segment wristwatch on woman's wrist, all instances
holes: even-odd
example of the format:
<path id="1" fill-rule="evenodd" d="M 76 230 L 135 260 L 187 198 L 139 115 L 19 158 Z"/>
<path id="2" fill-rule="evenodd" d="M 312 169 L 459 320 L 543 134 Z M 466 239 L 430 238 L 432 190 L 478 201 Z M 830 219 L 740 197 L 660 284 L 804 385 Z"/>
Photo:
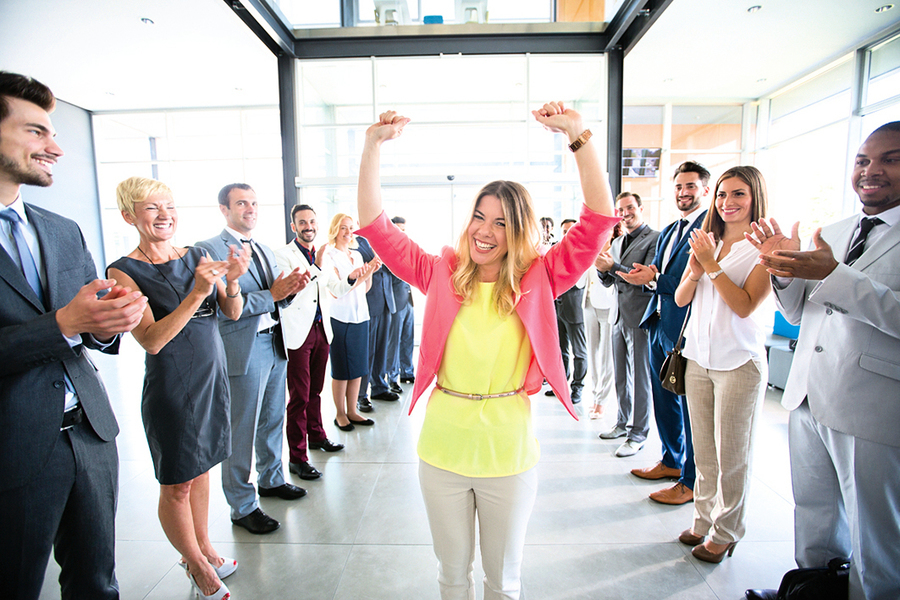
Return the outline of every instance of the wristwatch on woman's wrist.
<path id="1" fill-rule="evenodd" d="M 709 279 L 711 280 L 715 280 L 719 275 L 723 274 L 724 270 L 720 268 L 720 269 L 714 272 L 709 274 Z"/>

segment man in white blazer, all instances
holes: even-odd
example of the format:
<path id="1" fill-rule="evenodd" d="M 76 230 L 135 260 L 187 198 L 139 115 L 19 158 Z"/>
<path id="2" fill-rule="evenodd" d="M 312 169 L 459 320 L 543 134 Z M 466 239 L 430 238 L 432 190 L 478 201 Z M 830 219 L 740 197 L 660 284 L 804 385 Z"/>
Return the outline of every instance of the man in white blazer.
<path id="1" fill-rule="evenodd" d="M 317 232 L 316 214 L 311 206 L 302 204 L 293 206 L 291 213 L 291 228 L 297 238 L 275 252 L 277 264 L 285 272 L 297 269 L 302 273 L 309 273 L 309 284 L 297 294 L 290 306 L 282 311 L 282 326 L 288 359 L 287 378 L 289 396 L 285 426 L 289 450 L 289 469 L 303 479 L 312 480 L 320 478 L 323 474 L 309 463 L 307 449 L 319 449 L 330 453 L 342 450 L 344 446 L 328 440 L 321 418 L 321 393 L 323 388 L 332 334 L 329 307 L 331 294 L 342 296 L 353 287 L 348 281 L 340 279 L 325 257 L 325 251 L 316 252 L 314 245 Z"/>
<path id="2" fill-rule="evenodd" d="M 789 437 L 795 512 L 795 558 L 800 567 L 823 567 L 834 557 L 851 557 L 850 600 L 900 598 L 900 438 L 900 224 L 900 121 L 881 126 L 866 139 L 856 157 L 851 182 L 862 204 L 862 212 L 815 232 L 811 251 L 801 252 L 796 224 L 791 238 L 779 242 L 780 249 L 760 258 L 770 271 L 779 308 L 789 321 L 802 327 L 782 402 L 790 411 Z M 781 235 L 776 223 L 756 235 Z M 865 223 L 874 216 L 878 222 Z"/>

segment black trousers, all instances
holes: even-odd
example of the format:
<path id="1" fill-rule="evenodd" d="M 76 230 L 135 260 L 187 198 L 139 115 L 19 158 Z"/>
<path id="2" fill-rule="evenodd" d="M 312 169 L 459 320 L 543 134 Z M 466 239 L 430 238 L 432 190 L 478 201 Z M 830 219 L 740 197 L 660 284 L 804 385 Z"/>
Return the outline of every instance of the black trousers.
<path id="1" fill-rule="evenodd" d="M 96 435 L 86 421 L 60 433 L 50 460 L 39 476 L 22 486 L 0 492 L 0 596 L 6 599 L 36 600 L 40 595 L 51 550 L 61 568 L 60 584 L 62 600 L 89 599 L 105 600 L 120 598 L 115 573 L 115 520 L 118 485 L 118 456 L 115 442 L 105 442 Z"/>

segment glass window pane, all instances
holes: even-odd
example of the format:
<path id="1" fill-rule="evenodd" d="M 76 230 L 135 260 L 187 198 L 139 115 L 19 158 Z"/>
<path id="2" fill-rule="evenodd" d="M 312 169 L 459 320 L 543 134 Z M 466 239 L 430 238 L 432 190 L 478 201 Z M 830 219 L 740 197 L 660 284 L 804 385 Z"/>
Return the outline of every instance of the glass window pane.
<path id="1" fill-rule="evenodd" d="M 815 103 L 824 98 L 830 97 L 850 89 L 853 75 L 853 63 L 849 60 L 842 60 L 839 64 L 814 78 L 790 89 L 772 99 L 770 109 L 770 119 L 776 120 L 788 114 Z"/>
<path id="2" fill-rule="evenodd" d="M 353 59 L 336 61 L 299 61 L 300 96 L 302 109 L 298 117 L 302 125 L 369 123 L 374 122 L 372 88 L 372 64 L 370 60 Z"/>
<path id="3" fill-rule="evenodd" d="M 298 29 L 324 27 L 341 27 L 341 0 L 266 0 L 271 4 L 277 5 L 291 26 Z"/>
<path id="4" fill-rule="evenodd" d="M 700 150 L 731 151 L 740 150 L 741 140 L 742 106 L 673 106 L 672 111 L 672 148 L 682 150 Z"/>
<path id="5" fill-rule="evenodd" d="M 900 95 L 900 35 L 871 50 L 869 56 L 870 61 L 869 68 L 869 78 L 867 91 L 866 104 L 872 104 L 891 97 Z"/>
<path id="6" fill-rule="evenodd" d="M 850 89 L 838 94 L 822 99 L 803 108 L 771 121 L 769 136 L 770 142 L 782 141 L 811 130 L 847 118 L 850 113 L 852 99 Z"/>

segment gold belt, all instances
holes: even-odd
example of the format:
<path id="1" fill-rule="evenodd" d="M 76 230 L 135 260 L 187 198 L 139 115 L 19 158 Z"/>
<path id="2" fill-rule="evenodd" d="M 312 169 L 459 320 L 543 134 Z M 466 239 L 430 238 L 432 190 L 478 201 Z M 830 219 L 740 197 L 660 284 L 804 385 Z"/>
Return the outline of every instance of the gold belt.
<path id="1" fill-rule="evenodd" d="M 447 389 L 436 383 L 435 387 L 440 390 L 449 395 L 465 399 L 478 400 L 508 397 L 516 395 L 523 391 L 525 388 L 520 388 L 516 390 L 507 392 L 492 394 L 475 394 L 463 393 Z"/>

